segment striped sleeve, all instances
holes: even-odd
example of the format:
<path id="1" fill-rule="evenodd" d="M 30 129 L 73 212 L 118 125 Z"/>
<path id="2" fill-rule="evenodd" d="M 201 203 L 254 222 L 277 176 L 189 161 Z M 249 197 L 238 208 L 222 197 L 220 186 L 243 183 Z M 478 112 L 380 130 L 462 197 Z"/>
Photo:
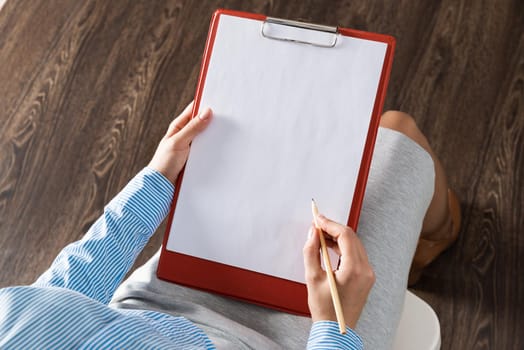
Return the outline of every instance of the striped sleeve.
<path id="1" fill-rule="evenodd" d="M 341 334 L 339 331 L 338 323 L 333 321 L 317 321 L 312 326 L 307 346 L 307 350 L 333 349 L 337 349 L 360 350 L 364 348 L 362 340 L 358 334 L 348 327 L 346 327 L 346 334 Z"/>
<path id="2" fill-rule="evenodd" d="M 106 304 L 110 301 L 114 292 L 144 246 L 168 213 L 174 190 L 173 185 L 160 173 L 150 168 L 145 168 L 106 206 L 102 215 L 92 226 L 83 238 L 66 246 L 59 254 L 48 270 L 35 282 L 33 286 L 46 287 L 53 286 L 73 290 Z"/>

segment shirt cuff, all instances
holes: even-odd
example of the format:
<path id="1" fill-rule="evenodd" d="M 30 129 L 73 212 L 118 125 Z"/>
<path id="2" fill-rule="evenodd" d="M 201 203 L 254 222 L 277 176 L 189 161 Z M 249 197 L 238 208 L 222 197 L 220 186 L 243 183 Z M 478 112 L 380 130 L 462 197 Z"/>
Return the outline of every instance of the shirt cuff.
<path id="1" fill-rule="evenodd" d="M 146 167 L 137 174 L 113 200 L 106 206 L 113 211 L 118 211 L 123 210 L 131 213 L 141 221 L 150 232 L 154 232 L 165 218 L 169 211 L 174 192 L 174 187 L 172 183 L 159 172 L 152 168 Z"/>
<path id="2" fill-rule="evenodd" d="M 358 334 L 350 328 L 346 326 L 346 334 L 340 334 L 338 323 L 333 321 L 316 321 L 312 326 L 307 346 L 307 349 L 341 349 L 360 350 L 364 348 L 362 340 Z"/>

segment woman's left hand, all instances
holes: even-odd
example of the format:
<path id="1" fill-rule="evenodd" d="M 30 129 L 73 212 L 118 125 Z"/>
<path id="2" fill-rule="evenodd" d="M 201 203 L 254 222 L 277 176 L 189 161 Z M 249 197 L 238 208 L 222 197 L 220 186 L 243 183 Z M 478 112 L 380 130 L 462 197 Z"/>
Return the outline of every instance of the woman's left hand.
<path id="1" fill-rule="evenodd" d="M 190 144 L 194 137 L 204 130 L 209 123 L 212 113 L 211 109 L 207 108 L 203 109 L 195 118 L 191 119 L 191 115 L 193 107 L 193 102 L 191 102 L 178 117 L 171 122 L 165 135 L 160 142 L 156 151 L 148 166 L 163 174 L 170 182 L 174 184 L 178 175 L 188 158 Z"/>

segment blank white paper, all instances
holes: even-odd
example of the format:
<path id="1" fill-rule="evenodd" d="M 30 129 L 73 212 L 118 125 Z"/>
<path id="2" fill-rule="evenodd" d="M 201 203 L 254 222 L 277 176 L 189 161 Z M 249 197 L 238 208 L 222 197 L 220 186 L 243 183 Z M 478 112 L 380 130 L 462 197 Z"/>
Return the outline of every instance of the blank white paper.
<path id="1" fill-rule="evenodd" d="M 311 198 L 315 198 L 321 213 L 341 223 L 347 222 L 387 47 L 385 43 L 339 36 L 335 48 L 321 48 L 310 45 L 266 39 L 261 34 L 261 21 L 221 15 L 206 77 L 200 109 L 208 106 L 213 109 L 213 118 L 207 129 L 193 141 L 178 199 L 166 248 L 172 251 L 298 282 L 305 283 L 302 251 L 312 219 Z"/>

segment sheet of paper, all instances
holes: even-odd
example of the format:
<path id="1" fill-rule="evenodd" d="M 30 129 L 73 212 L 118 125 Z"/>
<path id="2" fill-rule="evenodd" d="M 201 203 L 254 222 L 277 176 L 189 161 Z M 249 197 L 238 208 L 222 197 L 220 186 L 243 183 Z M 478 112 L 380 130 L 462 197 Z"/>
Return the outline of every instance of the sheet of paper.
<path id="1" fill-rule="evenodd" d="M 214 115 L 209 127 L 193 141 L 167 244 L 168 250 L 303 283 L 304 277 L 302 250 L 311 220 L 311 197 L 315 198 L 321 213 L 341 223 L 347 222 L 387 45 L 383 43 L 340 36 L 335 48 L 325 48 L 264 38 L 261 34 L 261 21 L 223 15 L 220 20 L 206 78 L 200 107 L 212 107 Z"/>

